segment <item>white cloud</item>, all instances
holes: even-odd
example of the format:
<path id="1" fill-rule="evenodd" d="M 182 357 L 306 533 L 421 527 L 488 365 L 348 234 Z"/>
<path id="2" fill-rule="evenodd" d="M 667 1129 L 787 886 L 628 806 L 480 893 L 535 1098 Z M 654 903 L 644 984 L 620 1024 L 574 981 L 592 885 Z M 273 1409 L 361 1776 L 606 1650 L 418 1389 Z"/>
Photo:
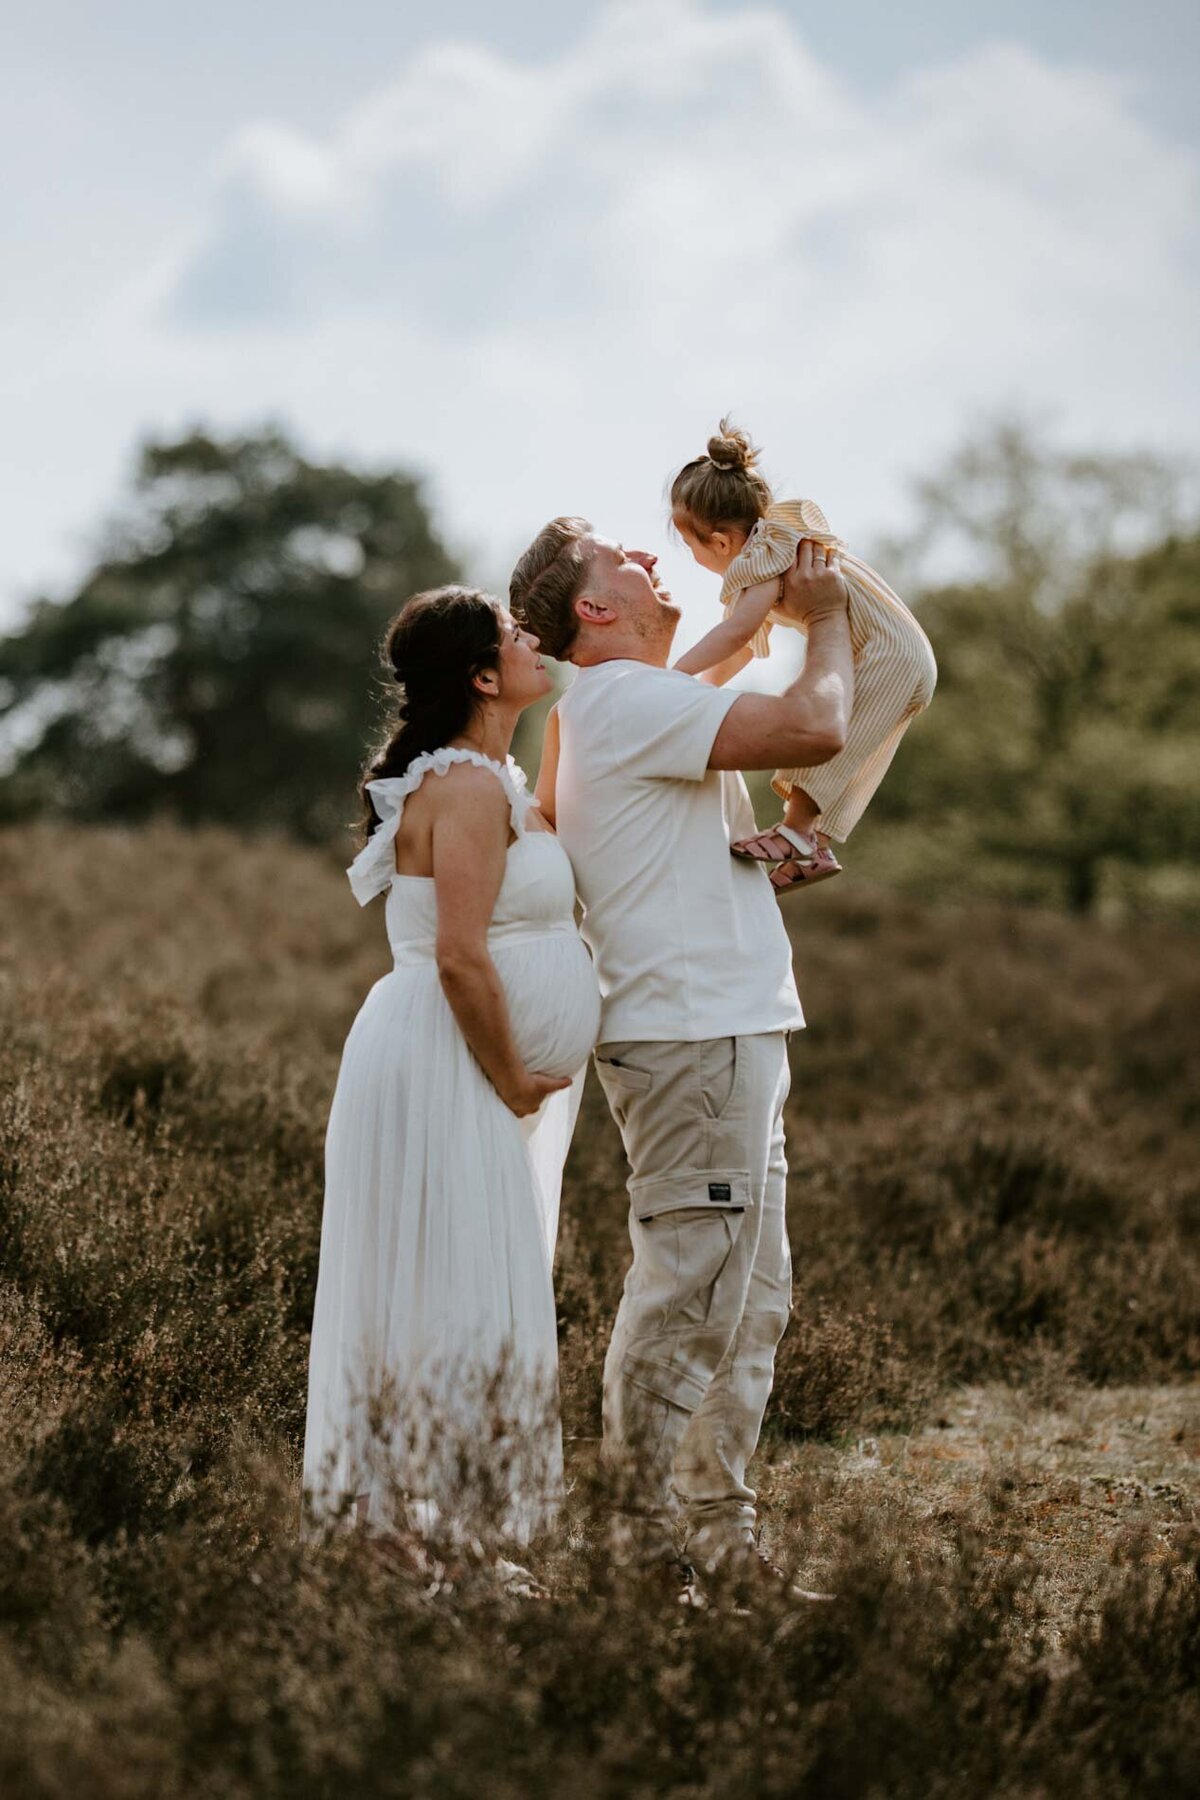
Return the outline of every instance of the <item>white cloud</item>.
<path id="1" fill-rule="evenodd" d="M 755 430 L 782 485 L 816 494 L 845 533 L 856 537 L 898 517 L 903 475 L 924 466 L 980 410 L 1023 402 L 1090 442 L 1196 444 L 1196 161 L 1138 123 L 1111 78 L 1049 64 L 1019 45 L 996 44 L 907 79 L 874 104 L 837 79 L 774 6 L 713 9 L 697 0 L 616 0 L 566 53 L 524 64 L 475 43 L 433 44 L 370 94 L 324 139 L 270 120 L 249 121 L 225 149 L 206 216 L 186 222 L 157 271 L 136 282 L 39 379 L 52 411 L 79 395 L 126 440 L 137 423 L 286 416 L 319 448 L 415 461 L 433 470 L 449 525 L 494 570 L 550 512 L 583 508 L 627 539 L 662 540 L 662 482 L 730 405 Z M 672 576 L 711 607 L 708 578 L 678 567 Z"/>

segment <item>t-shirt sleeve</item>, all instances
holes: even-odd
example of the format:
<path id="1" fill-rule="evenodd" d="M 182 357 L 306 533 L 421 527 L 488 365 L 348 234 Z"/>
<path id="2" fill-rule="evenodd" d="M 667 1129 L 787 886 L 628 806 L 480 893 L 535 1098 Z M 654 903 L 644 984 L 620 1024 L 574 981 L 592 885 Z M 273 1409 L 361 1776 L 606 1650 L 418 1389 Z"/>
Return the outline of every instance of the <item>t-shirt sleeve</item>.
<path id="1" fill-rule="evenodd" d="M 627 772 L 648 778 L 702 780 L 706 773 L 713 744 L 726 715 L 739 696 L 736 691 L 714 687 L 680 671 L 647 669 L 621 686 L 614 723 Z"/>

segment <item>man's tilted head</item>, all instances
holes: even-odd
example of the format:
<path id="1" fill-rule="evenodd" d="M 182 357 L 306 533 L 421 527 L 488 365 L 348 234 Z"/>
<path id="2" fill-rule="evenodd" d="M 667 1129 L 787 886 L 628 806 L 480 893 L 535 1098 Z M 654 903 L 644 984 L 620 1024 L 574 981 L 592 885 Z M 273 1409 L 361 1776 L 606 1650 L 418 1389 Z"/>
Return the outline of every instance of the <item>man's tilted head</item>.
<path id="1" fill-rule="evenodd" d="M 537 636 L 543 651 L 558 660 L 567 660 L 580 627 L 574 604 L 583 590 L 590 552 L 592 528 L 590 522 L 576 515 L 556 518 L 544 527 L 517 562 L 510 579 L 510 604 L 514 615 Z"/>
<path id="2" fill-rule="evenodd" d="M 558 659 L 583 665 L 620 656 L 665 663 L 679 618 L 679 610 L 655 574 L 656 556 L 646 551 L 626 551 L 622 545 L 596 534 L 589 522 L 579 517 L 560 517 L 544 527 L 515 566 L 509 587 L 513 616 L 538 637 L 542 650 Z"/>

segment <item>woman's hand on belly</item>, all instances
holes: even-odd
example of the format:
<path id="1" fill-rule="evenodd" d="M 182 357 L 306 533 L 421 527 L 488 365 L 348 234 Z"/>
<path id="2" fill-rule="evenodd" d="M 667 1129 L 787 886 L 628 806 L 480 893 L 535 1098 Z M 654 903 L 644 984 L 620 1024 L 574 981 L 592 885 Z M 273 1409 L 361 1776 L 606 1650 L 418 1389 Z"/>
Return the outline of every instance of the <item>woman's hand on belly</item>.
<path id="1" fill-rule="evenodd" d="M 541 1072 L 526 1071 L 522 1079 L 508 1091 L 498 1089 L 501 1099 L 518 1118 L 524 1117 L 537 1112 L 547 1097 L 551 1094 L 569 1087 L 571 1083 L 571 1077 L 549 1075 Z"/>

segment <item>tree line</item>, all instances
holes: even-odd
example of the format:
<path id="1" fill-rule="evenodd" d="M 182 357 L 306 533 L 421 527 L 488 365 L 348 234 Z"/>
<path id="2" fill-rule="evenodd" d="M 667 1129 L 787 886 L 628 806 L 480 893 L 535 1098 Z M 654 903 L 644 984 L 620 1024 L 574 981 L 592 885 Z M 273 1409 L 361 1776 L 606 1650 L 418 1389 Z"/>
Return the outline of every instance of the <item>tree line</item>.
<path id="1" fill-rule="evenodd" d="M 916 527 L 879 554 L 884 571 L 913 603 L 938 653 L 941 680 L 934 704 L 911 731 L 855 842 L 855 866 L 908 887 L 1008 895 L 1090 912 L 1114 897 L 1126 905 L 1200 911 L 1200 532 L 1181 528 L 1178 476 L 1157 458 L 1063 453 L 1004 423 L 970 441 L 916 490 Z M 284 831 L 312 842 L 330 841 L 355 814 L 353 792 L 366 747 L 381 730 L 389 696 L 372 654 L 387 620 L 410 594 L 464 575 L 437 531 L 419 478 L 402 470 L 376 473 L 308 460 L 282 432 L 270 430 L 222 439 L 202 431 L 143 446 L 128 499 L 107 529 L 96 563 L 67 599 L 37 601 L 0 642 L 0 819 L 144 820 L 156 816 Z"/>

